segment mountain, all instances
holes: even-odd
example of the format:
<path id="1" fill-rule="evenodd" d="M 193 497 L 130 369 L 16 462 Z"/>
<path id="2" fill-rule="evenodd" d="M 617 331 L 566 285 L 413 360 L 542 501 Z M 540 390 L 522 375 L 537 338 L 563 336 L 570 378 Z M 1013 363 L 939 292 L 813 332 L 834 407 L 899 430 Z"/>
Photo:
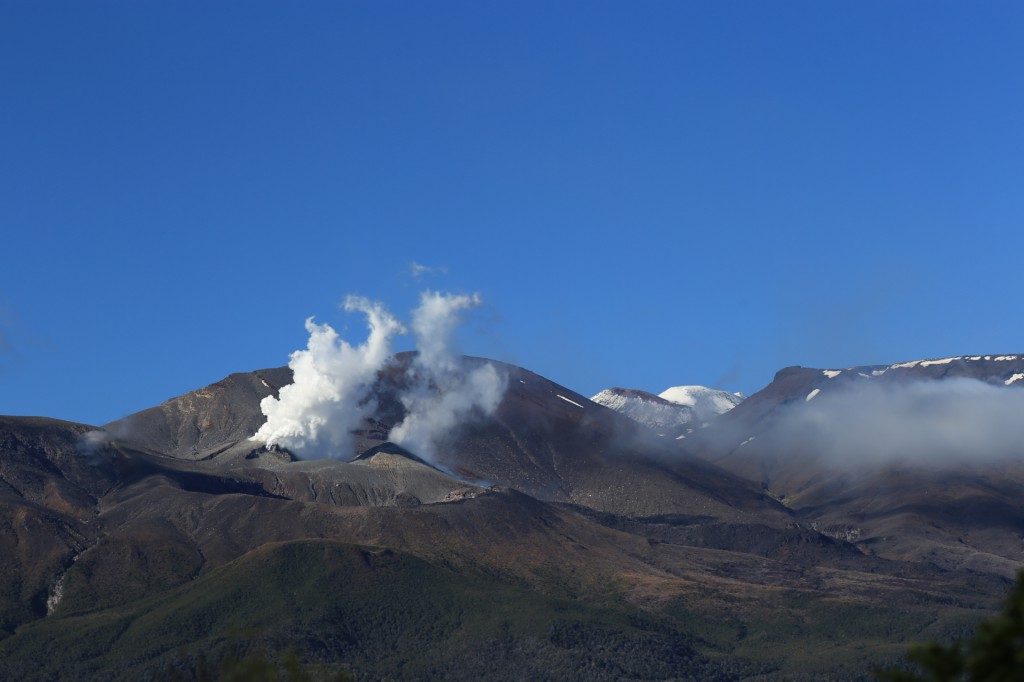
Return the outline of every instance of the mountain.
<path id="1" fill-rule="evenodd" d="M 679 386 L 670 388 L 658 395 L 635 389 L 615 388 L 606 389 L 592 397 L 592 401 L 619 412 L 665 436 L 682 439 L 689 433 L 742 402 L 744 396 L 699 386 Z"/>
<path id="2" fill-rule="evenodd" d="M 709 420 L 730 410 L 744 400 L 745 396 L 739 393 L 732 393 L 700 386 L 677 386 L 664 390 L 658 397 L 678 405 L 689 407 L 693 415 L 693 421 L 701 422 Z"/>
<path id="3" fill-rule="evenodd" d="M 631 420 L 527 370 L 494 361 L 470 358 L 463 360 L 466 372 L 488 361 L 506 377 L 507 389 L 495 413 L 487 419 L 469 420 L 455 428 L 438 447 L 437 464 L 463 480 L 514 488 L 545 501 L 574 503 L 609 512 L 638 515 L 714 513 L 723 516 L 741 516 L 749 510 L 770 515 L 784 525 L 785 517 L 779 506 L 746 481 L 694 457 L 669 450 L 665 444 Z M 298 461 L 286 453 L 267 452 L 250 438 L 264 421 L 258 402 L 290 381 L 290 369 L 281 368 L 231 376 L 219 382 L 105 426 L 123 444 L 222 467 L 231 466 L 260 481 L 272 470 L 277 492 L 294 495 L 311 488 L 310 481 L 337 465 Z M 415 353 L 400 353 L 379 377 L 372 394 L 378 408 L 359 435 L 353 457 L 386 441 L 388 432 L 407 415 L 398 396 Z M 311 486 L 313 490 L 330 489 L 333 484 L 325 480 Z M 349 486 L 350 474 L 341 477 L 338 485 Z"/>
<path id="4" fill-rule="evenodd" d="M 723 423 L 755 425 L 766 421 L 780 406 L 801 401 L 808 402 L 832 391 L 868 384 L 886 386 L 901 385 L 917 381 L 935 381 L 953 379 L 973 379 L 992 386 L 1024 387 L 1024 355 L 987 355 L 983 356 L 963 356 L 903 362 L 887 365 L 860 366 L 841 369 L 815 369 L 796 366 L 781 369 L 769 385 L 742 402 L 742 409 L 732 411 Z"/>
<path id="5" fill-rule="evenodd" d="M 0 637 L 9 636 L 18 625 L 47 613 L 47 600 L 56 575 L 62 571 L 65 559 L 94 541 L 96 533 L 90 529 L 90 521 L 95 518 L 97 500 L 117 485 L 118 473 L 106 463 L 82 451 L 82 437 L 92 427 L 53 419 L 0 417 L 0 577 Z"/>
<path id="6" fill-rule="evenodd" d="M 991 613 L 1009 584 L 1004 563 L 934 561 L 925 545 L 866 543 L 852 531 L 836 532 L 831 514 L 848 513 L 840 494 L 829 509 L 807 509 L 743 472 L 719 425 L 751 402 L 764 419 L 786 401 L 805 400 L 805 371 L 780 373 L 784 385 L 769 387 L 699 431 L 701 439 L 667 440 L 634 420 L 522 368 L 477 358 L 462 359 L 463 372 L 490 362 L 506 377 L 507 389 L 494 413 L 469 416 L 444 436 L 433 454 L 411 451 L 387 439 L 406 412 L 399 395 L 415 356 L 401 353 L 377 376 L 372 396 L 376 409 L 360 430 L 350 458 L 309 460 L 250 439 L 264 421 L 258 403 L 292 380 L 287 367 L 239 374 L 100 428 L 48 419 L 0 417 L 0 679 L 194 679 L 222 659 L 255 651 L 281 662 L 289 651 L 308 664 L 349 671 L 358 679 L 821 679 L 864 679 L 871 664 L 895 661 L 906 639 L 957 636 Z M 964 540 L 1004 562 L 1013 562 L 1004 529 L 979 527 Z M 1015 491 L 990 479 L 987 498 L 979 482 L 973 511 L 1001 516 Z M 890 526 L 893 535 L 918 538 L 910 522 Z"/>
<path id="7" fill-rule="evenodd" d="M 690 450 L 744 478 L 759 482 L 766 491 L 793 511 L 797 519 L 871 553 L 900 560 L 913 556 L 945 568 L 962 568 L 1012 576 L 1024 561 L 1024 467 L 1013 442 L 999 457 L 991 451 L 994 445 L 982 434 L 976 447 L 953 457 L 947 451 L 972 428 L 986 429 L 985 411 L 1010 409 L 1011 413 L 991 430 L 1012 428 L 1012 410 L 1004 405 L 1010 400 L 1024 404 L 1024 355 L 965 356 L 842 369 L 783 368 L 773 382 L 687 442 Z"/>
<path id="8" fill-rule="evenodd" d="M 661 435 L 672 435 L 693 420 L 692 412 L 689 408 L 673 403 L 653 394 L 640 390 L 614 387 L 606 389 L 591 397 L 592 401 L 616 411 L 656 431 Z"/>
<path id="9" fill-rule="evenodd" d="M 208 386 L 168 400 L 159 406 L 147 409 L 106 425 L 104 429 L 121 441 L 182 458 L 203 459 L 230 444 L 245 440 L 253 434 L 266 419 L 260 408 L 260 401 L 267 396 L 277 396 L 281 387 L 292 383 L 292 372 L 287 366 L 246 373 L 236 373 Z"/>

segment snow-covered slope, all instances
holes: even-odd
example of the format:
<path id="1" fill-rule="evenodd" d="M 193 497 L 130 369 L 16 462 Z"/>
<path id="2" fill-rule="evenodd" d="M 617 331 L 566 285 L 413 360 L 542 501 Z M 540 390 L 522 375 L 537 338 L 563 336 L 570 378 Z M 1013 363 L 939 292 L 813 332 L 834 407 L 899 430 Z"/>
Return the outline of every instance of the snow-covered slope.
<path id="1" fill-rule="evenodd" d="M 591 398 L 591 400 L 617 411 L 661 433 L 670 432 L 692 421 L 692 413 L 690 409 L 682 407 L 645 391 L 618 387 L 604 390 Z"/>
<path id="2" fill-rule="evenodd" d="M 691 408 L 694 420 L 703 422 L 730 410 L 743 401 L 746 396 L 742 394 L 723 391 L 700 386 L 676 386 L 663 391 L 659 397 L 674 404 Z"/>
<path id="3" fill-rule="evenodd" d="M 683 434 L 688 426 L 697 426 L 732 408 L 742 400 L 743 396 L 698 386 L 683 386 L 668 389 L 659 396 L 642 390 L 618 388 L 605 389 L 590 399 L 595 402 L 615 410 L 665 435 L 679 436 Z"/>

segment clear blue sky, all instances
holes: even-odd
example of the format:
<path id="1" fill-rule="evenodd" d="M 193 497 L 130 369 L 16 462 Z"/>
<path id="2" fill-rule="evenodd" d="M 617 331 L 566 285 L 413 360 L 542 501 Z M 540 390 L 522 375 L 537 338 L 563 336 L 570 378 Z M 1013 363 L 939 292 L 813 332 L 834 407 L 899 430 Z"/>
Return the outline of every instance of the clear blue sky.
<path id="1" fill-rule="evenodd" d="M 101 424 L 238 371 L 281 365 L 306 340 L 302 320 L 312 314 L 362 340 L 361 322 L 337 308 L 346 293 L 366 294 L 405 316 L 421 288 L 479 293 L 488 303 L 462 335 L 464 351 L 517 363 L 587 395 L 613 384 L 655 391 L 690 382 L 752 393 L 785 365 L 836 367 L 958 354 L 1024 352 L 1024 4 L 1017 2 L 432 2 L 60 2 L 0 1 L 0 229 L 4 269 L 0 295 L 0 414 L 37 414 Z M 446 271 L 413 279 L 412 262 Z"/>

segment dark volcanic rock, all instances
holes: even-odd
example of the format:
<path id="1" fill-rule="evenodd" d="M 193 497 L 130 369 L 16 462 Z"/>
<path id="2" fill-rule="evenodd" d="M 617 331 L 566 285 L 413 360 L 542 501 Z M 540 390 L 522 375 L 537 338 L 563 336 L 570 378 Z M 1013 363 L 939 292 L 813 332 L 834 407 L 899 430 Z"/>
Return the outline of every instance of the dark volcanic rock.
<path id="1" fill-rule="evenodd" d="M 13 496 L 49 509 L 55 512 L 79 518 L 90 517 L 97 499 L 118 481 L 118 474 L 107 456 L 102 453 L 105 437 L 93 426 L 45 418 L 0 416 L 0 451 L 4 454 L 0 461 L 0 495 Z M 92 441 L 86 434 L 99 436 Z"/>
<path id="2" fill-rule="evenodd" d="M 22 623 L 47 615 L 47 602 L 59 577 L 77 554 L 92 542 L 95 533 L 87 524 L 98 512 L 98 500 L 118 482 L 116 469 L 84 439 L 84 435 L 95 430 L 92 426 L 50 419 L 26 417 L 0 417 L 0 637 Z"/>
<path id="3" fill-rule="evenodd" d="M 202 459 L 253 435 L 266 420 L 260 408 L 260 401 L 267 396 L 277 396 L 281 387 L 293 382 L 290 368 L 281 367 L 246 373 L 233 374 L 209 386 L 166 401 L 162 405 L 144 410 L 109 424 L 104 427 L 121 442 L 137 447 L 189 459 Z"/>
<path id="4" fill-rule="evenodd" d="M 385 442 L 368 449 L 353 459 L 352 461 L 359 461 L 368 460 L 381 453 L 403 457 L 417 463 L 427 466 L 432 466 L 426 461 L 402 447 L 392 442 Z"/>

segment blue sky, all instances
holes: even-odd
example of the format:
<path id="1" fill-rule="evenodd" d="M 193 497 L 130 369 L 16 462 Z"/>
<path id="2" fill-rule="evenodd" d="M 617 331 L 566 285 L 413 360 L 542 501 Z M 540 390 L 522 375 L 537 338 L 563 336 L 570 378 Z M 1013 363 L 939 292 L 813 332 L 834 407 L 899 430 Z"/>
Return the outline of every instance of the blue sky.
<path id="1" fill-rule="evenodd" d="M 305 342 L 304 319 L 311 314 L 361 341 L 363 324 L 338 308 L 346 293 L 363 294 L 406 316 L 422 288 L 479 293 L 487 303 L 462 331 L 464 351 L 517 363 L 587 395 L 613 385 L 653 390 L 690 383 L 753 392 L 785 365 L 836 367 L 949 355 L 1024 352 L 1024 318 L 1020 313 L 1024 248 L 1024 5 L 1014 2 L 236 2 L 7 2 L 0 4 L 0 212 L 4 260 L 0 304 L 0 411 L 103 423 L 239 371 L 280 365 Z M 414 279 L 412 262 L 437 269 Z"/>

